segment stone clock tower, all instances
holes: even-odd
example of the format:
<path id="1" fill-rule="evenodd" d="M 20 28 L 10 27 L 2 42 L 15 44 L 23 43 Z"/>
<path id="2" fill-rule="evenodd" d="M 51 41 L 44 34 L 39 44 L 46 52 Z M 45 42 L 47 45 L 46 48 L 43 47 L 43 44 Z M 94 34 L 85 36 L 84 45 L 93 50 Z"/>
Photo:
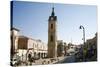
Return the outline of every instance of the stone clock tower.
<path id="1" fill-rule="evenodd" d="M 57 57 L 57 39 L 56 30 L 57 16 L 55 16 L 54 8 L 53 6 L 51 16 L 49 16 L 48 23 L 48 57 L 51 58 Z"/>

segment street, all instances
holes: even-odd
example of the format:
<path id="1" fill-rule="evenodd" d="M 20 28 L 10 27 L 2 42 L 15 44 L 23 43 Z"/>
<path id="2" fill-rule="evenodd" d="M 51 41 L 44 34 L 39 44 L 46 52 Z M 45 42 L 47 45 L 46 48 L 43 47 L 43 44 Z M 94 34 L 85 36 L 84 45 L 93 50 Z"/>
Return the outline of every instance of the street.
<path id="1" fill-rule="evenodd" d="M 63 60 L 56 63 L 71 63 L 75 62 L 75 56 L 73 55 L 69 56 L 66 56 L 64 60 Z"/>

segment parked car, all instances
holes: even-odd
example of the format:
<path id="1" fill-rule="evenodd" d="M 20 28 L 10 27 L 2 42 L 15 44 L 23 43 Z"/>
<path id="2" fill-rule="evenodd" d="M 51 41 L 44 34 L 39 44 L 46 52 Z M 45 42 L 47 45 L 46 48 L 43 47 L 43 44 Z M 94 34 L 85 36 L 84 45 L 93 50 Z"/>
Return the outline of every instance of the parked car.
<path id="1" fill-rule="evenodd" d="M 11 63 L 10 61 L 11 65 L 11 66 L 15 66 L 21 64 L 20 56 L 17 55 L 15 56 L 12 58 L 11 59 Z"/>
<path id="2" fill-rule="evenodd" d="M 17 61 L 17 59 L 13 58 L 15 59 L 11 59 L 11 64 L 12 66 L 16 65 Z"/>
<path id="3" fill-rule="evenodd" d="M 82 61 L 83 57 L 83 54 L 81 52 L 77 52 L 75 55 L 76 61 L 78 62 Z"/>

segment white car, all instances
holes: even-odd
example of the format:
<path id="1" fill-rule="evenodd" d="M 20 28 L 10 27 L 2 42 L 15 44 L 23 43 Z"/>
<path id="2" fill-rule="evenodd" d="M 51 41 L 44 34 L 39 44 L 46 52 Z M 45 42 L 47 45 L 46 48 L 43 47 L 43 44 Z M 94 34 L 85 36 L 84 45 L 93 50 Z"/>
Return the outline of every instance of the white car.
<path id="1" fill-rule="evenodd" d="M 17 63 L 17 59 L 13 58 L 11 61 L 12 65 L 16 65 Z"/>
<path id="2" fill-rule="evenodd" d="M 15 56 L 11 59 L 11 63 L 13 66 L 19 64 L 20 62 L 20 56 Z"/>
<path id="3" fill-rule="evenodd" d="M 74 49 L 70 49 L 66 52 L 70 55 L 74 55 L 75 54 L 75 50 Z"/>
<path id="4" fill-rule="evenodd" d="M 70 52 L 70 55 L 75 55 L 75 52 Z"/>

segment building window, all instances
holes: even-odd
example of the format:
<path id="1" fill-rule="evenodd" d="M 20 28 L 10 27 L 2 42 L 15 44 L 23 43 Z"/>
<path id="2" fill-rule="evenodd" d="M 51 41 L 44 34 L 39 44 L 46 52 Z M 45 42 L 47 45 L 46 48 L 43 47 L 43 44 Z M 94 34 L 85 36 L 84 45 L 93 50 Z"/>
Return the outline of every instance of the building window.
<path id="1" fill-rule="evenodd" d="M 33 44 L 33 49 L 34 47 L 34 42 Z"/>
<path id="2" fill-rule="evenodd" d="M 53 36 L 51 34 L 50 41 L 53 42 Z"/>
<path id="3" fill-rule="evenodd" d="M 53 29 L 53 24 L 51 24 L 51 29 Z"/>

